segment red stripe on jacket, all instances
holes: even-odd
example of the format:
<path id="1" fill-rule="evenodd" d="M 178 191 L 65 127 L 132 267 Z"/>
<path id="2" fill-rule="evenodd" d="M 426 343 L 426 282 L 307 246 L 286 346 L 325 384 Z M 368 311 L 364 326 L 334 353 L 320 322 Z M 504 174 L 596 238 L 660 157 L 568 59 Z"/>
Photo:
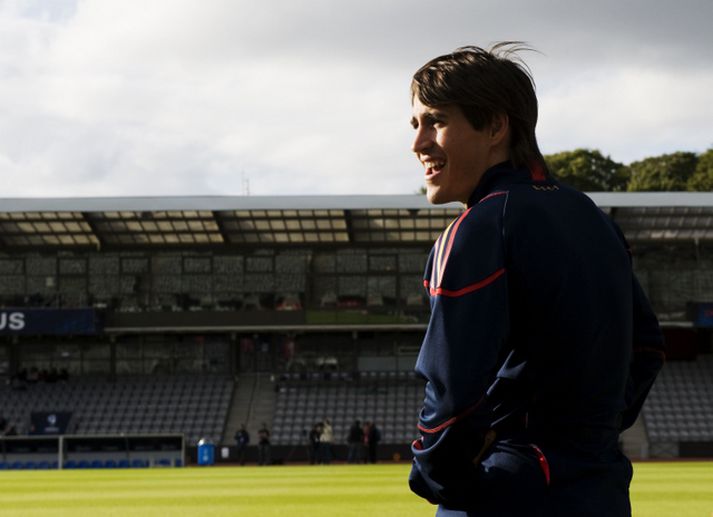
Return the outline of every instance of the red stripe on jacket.
<path id="1" fill-rule="evenodd" d="M 432 296 L 458 297 L 476 291 L 485 287 L 492 283 L 505 273 L 505 268 L 501 268 L 482 280 L 478 282 L 469 285 L 457 290 L 450 290 L 439 287 L 434 289 L 430 287 L 428 280 L 424 280 L 424 285 Z"/>
<path id="2" fill-rule="evenodd" d="M 432 434 L 437 433 L 443 430 L 469 415 L 478 408 L 485 398 L 484 395 L 477 403 L 467 408 L 459 414 L 447 420 L 438 426 L 433 428 L 427 428 L 423 426 L 419 423 L 417 426 L 419 430 L 425 433 Z"/>
<path id="3" fill-rule="evenodd" d="M 509 192 L 505 191 L 498 191 L 490 194 L 482 198 L 478 203 L 478 204 L 482 203 L 487 200 L 498 196 L 505 195 Z"/>

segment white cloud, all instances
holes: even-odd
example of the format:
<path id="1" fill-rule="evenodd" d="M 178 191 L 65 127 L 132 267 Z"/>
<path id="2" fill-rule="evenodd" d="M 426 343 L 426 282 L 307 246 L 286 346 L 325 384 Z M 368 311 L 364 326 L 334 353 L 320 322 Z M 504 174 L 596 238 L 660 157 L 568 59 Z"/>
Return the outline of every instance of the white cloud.
<path id="1" fill-rule="evenodd" d="M 710 93 L 713 89 L 713 73 L 708 70 L 669 71 L 664 69 L 631 67 L 623 68 L 610 67 L 576 75 L 544 93 L 541 108 L 540 141 L 545 152 L 580 147 L 597 148 L 616 159 L 626 163 L 646 157 L 680 150 L 702 152 L 713 144 L 712 124 L 713 116 L 713 105 L 710 101 Z"/>
<path id="2" fill-rule="evenodd" d="M 411 73 L 425 60 L 460 45 L 511 38 L 526 39 L 545 54 L 526 56 L 534 71 L 541 100 L 540 140 L 546 153 L 578 147 L 595 147 L 623 161 L 679 149 L 702 150 L 710 144 L 711 36 L 700 29 L 710 2 L 692 1 L 688 10 L 668 9 L 664 21 L 649 14 L 642 2 L 589 6 L 558 1 L 502 7 L 496 2 L 449 1 L 438 4 L 416 1 L 338 3 L 325 0 L 304 1 L 268 0 L 258 3 L 228 0 L 131 0 L 39 1 L 0 2 L 0 176 L 4 178 L 4 196 L 240 194 L 247 175 L 252 194 L 329 193 L 399 193 L 415 191 L 422 182 L 420 169 L 408 150 L 410 142 L 408 85 Z"/>

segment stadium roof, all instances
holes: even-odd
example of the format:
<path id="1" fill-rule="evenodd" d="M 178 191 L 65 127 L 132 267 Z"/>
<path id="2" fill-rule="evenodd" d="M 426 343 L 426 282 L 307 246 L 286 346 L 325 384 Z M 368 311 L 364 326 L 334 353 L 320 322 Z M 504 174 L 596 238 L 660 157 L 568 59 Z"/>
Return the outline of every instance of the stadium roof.
<path id="1" fill-rule="evenodd" d="M 4 199 L 0 201 L 0 244 L 5 250 L 20 248 L 134 247 L 264 245 L 278 246 L 328 244 L 367 245 L 372 244 L 430 244 L 462 209 L 460 203 L 434 207 L 421 195 L 361 195 L 357 196 L 226 196 Z M 713 241 L 713 193 L 658 193 L 590 193 L 590 197 L 616 220 L 631 242 L 692 241 Z"/>

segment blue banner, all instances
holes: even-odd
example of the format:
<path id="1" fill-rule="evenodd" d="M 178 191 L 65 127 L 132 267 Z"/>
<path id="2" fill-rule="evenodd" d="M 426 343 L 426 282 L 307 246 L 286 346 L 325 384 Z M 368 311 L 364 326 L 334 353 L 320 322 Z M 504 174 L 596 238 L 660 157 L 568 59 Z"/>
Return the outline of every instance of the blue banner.
<path id="1" fill-rule="evenodd" d="M 713 303 L 694 303 L 693 320 L 694 326 L 699 327 L 713 327 Z"/>
<path id="2" fill-rule="evenodd" d="M 39 309 L 8 308 L 0 310 L 0 335 L 25 335 L 29 334 L 52 335 L 92 335 L 98 333 L 97 314 L 94 309 Z"/>
<path id="3" fill-rule="evenodd" d="M 32 426 L 30 430 L 29 434 L 34 435 L 56 435 L 65 434 L 72 416 L 72 412 L 61 411 L 55 412 L 31 412 L 31 422 Z"/>

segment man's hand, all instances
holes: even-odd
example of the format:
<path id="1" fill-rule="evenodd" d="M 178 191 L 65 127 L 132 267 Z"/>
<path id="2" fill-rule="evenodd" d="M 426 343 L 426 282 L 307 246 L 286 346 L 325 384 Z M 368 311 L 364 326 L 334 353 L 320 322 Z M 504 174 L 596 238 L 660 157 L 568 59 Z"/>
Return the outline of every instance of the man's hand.
<path id="1" fill-rule="evenodd" d="M 473 460 L 474 465 L 479 465 L 482 460 L 484 455 L 496 439 L 496 433 L 494 429 L 491 429 L 485 434 L 483 444 L 477 456 Z"/>

